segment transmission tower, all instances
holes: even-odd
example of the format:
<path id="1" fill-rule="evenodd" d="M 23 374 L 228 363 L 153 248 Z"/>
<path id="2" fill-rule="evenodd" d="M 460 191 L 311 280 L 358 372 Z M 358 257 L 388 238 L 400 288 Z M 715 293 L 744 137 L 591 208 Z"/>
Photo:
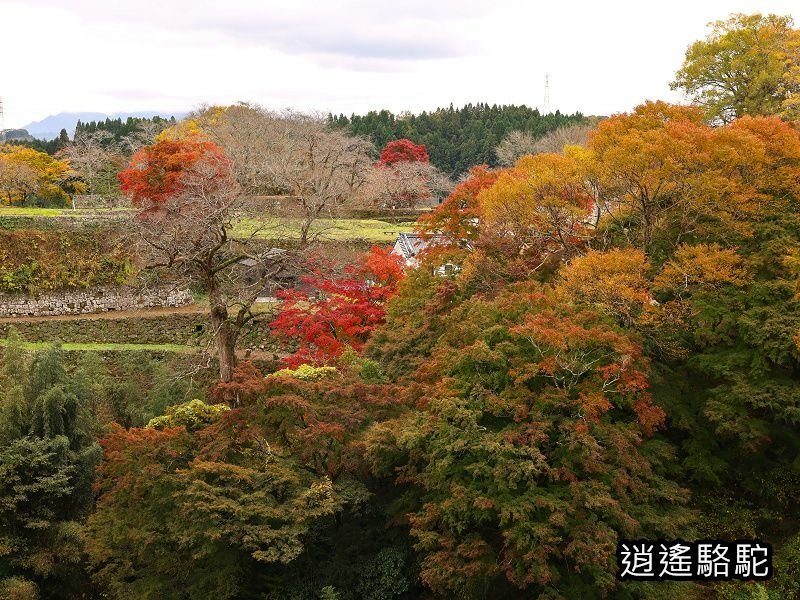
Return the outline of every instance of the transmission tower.
<path id="1" fill-rule="evenodd" d="M 4 131 L 4 118 L 3 101 L 2 97 L 0 97 L 0 131 Z"/>
<path id="2" fill-rule="evenodd" d="M 549 78 L 549 74 L 546 74 L 545 77 L 544 98 L 543 105 L 543 114 L 549 114 L 551 109 L 550 108 L 550 93 Z"/>

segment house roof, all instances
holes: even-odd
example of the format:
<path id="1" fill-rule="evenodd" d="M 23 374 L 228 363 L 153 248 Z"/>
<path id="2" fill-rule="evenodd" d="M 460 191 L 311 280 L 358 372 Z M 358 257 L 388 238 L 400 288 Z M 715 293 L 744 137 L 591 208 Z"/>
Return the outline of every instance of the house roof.
<path id="1" fill-rule="evenodd" d="M 420 235 L 412 233 L 400 233 L 395 243 L 394 249 L 406 259 L 412 259 L 428 246 L 430 244 L 430 240 L 422 238 Z"/>
<path id="2" fill-rule="evenodd" d="M 258 259 L 252 258 L 246 258 L 239 261 L 240 264 L 246 267 L 253 267 L 261 265 L 270 260 L 278 258 L 286 253 L 286 249 L 276 248 L 272 248 L 267 251 L 258 255 Z"/>

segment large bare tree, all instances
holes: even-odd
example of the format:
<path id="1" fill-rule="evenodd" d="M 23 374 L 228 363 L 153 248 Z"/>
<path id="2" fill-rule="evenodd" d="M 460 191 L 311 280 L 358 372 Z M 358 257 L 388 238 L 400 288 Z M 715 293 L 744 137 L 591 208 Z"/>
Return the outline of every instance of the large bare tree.
<path id="1" fill-rule="evenodd" d="M 414 208 L 433 198 L 448 193 L 452 188 L 452 182 L 430 163 L 417 161 L 403 161 L 388 165 L 377 165 L 371 169 L 365 183 L 358 193 L 357 199 L 375 207 L 392 209 L 405 208 Z"/>
<path id="2" fill-rule="evenodd" d="M 251 204 L 243 197 L 233 174 L 231 162 L 216 145 L 206 140 L 189 139 L 180 141 L 162 141 L 142 149 L 133 156 L 130 167 L 120 174 L 123 192 L 130 197 L 137 210 L 125 224 L 125 231 L 142 264 L 143 275 L 160 282 L 166 280 L 208 293 L 210 319 L 221 381 L 231 381 L 236 363 L 235 346 L 240 333 L 253 318 L 252 307 L 261 292 L 286 268 L 293 253 L 265 245 L 256 231 L 246 238 L 235 238 L 232 234 L 238 220 L 249 216 Z"/>
<path id="3" fill-rule="evenodd" d="M 88 186 L 88 193 L 93 194 L 98 192 L 98 178 L 103 171 L 108 169 L 118 153 L 112 134 L 108 131 L 98 130 L 90 133 L 83 132 L 76 135 L 74 142 L 59 151 L 59 157 L 66 159 L 72 168 L 80 174 Z"/>
<path id="4" fill-rule="evenodd" d="M 207 292 L 221 381 L 230 381 L 236 361 L 235 346 L 238 336 L 253 316 L 252 307 L 260 293 L 291 265 L 295 265 L 314 240 L 312 226 L 317 217 L 330 216 L 358 190 L 372 166 L 371 143 L 328 128 L 323 117 L 290 112 L 274 113 L 251 105 L 213 107 L 198 111 L 158 142 L 140 149 L 132 158 L 130 167 L 120 175 L 123 191 L 138 209 L 128 226 L 146 271 Z M 266 194 L 280 195 L 282 202 L 291 204 L 300 220 L 298 245 L 278 248 L 267 242 L 281 237 L 279 224 L 254 197 Z M 242 221 L 247 223 L 233 236 L 234 227 Z"/>
<path id="5" fill-rule="evenodd" d="M 163 119 L 142 120 L 138 123 L 135 130 L 122 138 L 119 145 L 123 152 L 128 156 L 133 154 L 143 147 L 154 143 L 161 132 L 168 127 L 169 122 Z"/>
<path id="6" fill-rule="evenodd" d="M 589 133 L 597 124 L 597 118 L 587 118 L 586 121 L 563 126 L 549 132 L 538 138 L 530 133 L 516 130 L 508 133 L 498 145 L 494 151 L 501 166 L 513 166 L 520 157 L 527 155 L 532 155 L 544 153 L 561 153 L 566 145 L 576 145 L 585 146 L 588 142 Z"/>
<path id="7" fill-rule="evenodd" d="M 358 190 L 365 182 L 373 162 L 372 153 L 374 149 L 371 143 L 362 138 L 350 136 L 341 131 L 329 128 L 323 116 L 289 111 L 277 113 L 247 103 L 224 108 L 216 107 L 204 109 L 188 118 L 222 148 L 233 163 L 233 172 L 243 194 L 250 196 L 267 195 L 279 195 L 294 208 L 293 212 L 300 220 L 300 246 L 306 246 L 313 240 L 312 225 L 320 217 L 332 217 Z"/>

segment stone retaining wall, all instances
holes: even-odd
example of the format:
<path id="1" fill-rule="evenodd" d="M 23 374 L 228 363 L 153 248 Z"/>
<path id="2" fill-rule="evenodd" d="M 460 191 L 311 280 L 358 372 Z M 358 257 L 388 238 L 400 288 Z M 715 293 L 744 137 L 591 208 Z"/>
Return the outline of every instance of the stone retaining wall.
<path id="1" fill-rule="evenodd" d="M 145 308 L 182 306 L 194 302 L 191 293 L 185 289 L 162 288 L 143 291 L 124 287 L 105 287 L 45 293 L 35 296 L 0 294 L 0 317 L 78 315 L 114 311 L 136 310 Z"/>

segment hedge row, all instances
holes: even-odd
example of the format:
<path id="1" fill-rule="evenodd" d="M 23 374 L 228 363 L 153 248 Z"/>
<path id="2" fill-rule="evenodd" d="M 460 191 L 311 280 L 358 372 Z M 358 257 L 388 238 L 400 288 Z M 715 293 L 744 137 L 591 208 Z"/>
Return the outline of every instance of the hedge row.
<path id="1" fill-rule="evenodd" d="M 84 231 L 49 231 L 33 229 L 22 229 L 6 230 L 0 229 L 0 292 L 34 294 L 43 291 L 123 284 L 131 274 L 131 257 L 120 247 L 112 242 L 102 230 Z"/>
<path id="2" fill-rule="evenodd" d="M 121 316 L 114 318 L 98 318 L 88 314 L 80 318 L 61 319 L 16 320 L 12 322 L 0 322 L 0 338 L 6 337 L 12 325 L 25 341 L 37 342 L 106 343 L 156 344 L 173 344 L 203 346 L 209 343 L 210 334 L 207 314 L 203 312 L 191 313 L 179 313 L 159 315 Z M 269 351 L 278 351 L 277 339 L 271 337 L 266 319 L 258 318 L 247 325 L 239 339 L 239 348 Z"/>

